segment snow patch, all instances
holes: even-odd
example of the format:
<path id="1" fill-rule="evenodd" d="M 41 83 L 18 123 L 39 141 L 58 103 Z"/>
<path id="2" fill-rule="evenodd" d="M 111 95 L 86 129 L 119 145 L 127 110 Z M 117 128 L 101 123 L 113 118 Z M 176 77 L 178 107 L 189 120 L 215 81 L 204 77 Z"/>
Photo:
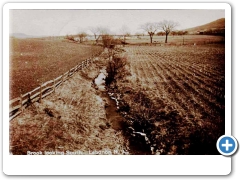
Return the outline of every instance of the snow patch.
<path id="1" fill-rule="evenodd" d="M 100 74 L 98 76 L 95 80 L 96 81 L 94 81 L 97 86 L 98 86 L 99 90 L 105 91 L 103 90 L 105 90 L 105 82 L 106 74 L 107 74 L 105 69 L 101 70 L 100 69 Z"/>

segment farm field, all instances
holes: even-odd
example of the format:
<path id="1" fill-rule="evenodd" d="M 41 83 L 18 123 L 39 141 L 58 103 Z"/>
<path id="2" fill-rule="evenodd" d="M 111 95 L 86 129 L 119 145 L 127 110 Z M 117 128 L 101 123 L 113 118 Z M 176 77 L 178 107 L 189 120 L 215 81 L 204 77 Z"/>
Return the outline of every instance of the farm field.
<path id="1" fill-rule="evenodd" d="M 75 66 L 82 61 L 95 55 L 102 51 L 102 48 L 98 46 L 83 45 L 64 41 L 58 40 L 31 39 L 22 39 L 10 38 L 10 99 L 17 97 L 21 94 L 31 91 L 42 83 L 57 77 L 66 72 L 70 69 Z"/>
<path id="2" fill-rule="evenodd" d="M 165 42 L 165 36 L 159 36 L 155 35 L 154 37 L 153 35 L 153 44 L 157 44 L 168 45 L 168 44 L 181 45 L 184 43 L 186 45 L 190 44 L 193 45 L 194 43 L 199 44 L 203 44 L 220 43 L 224 43 L 224 37 L 220 36 L 202 35 L 188 35 L 180 36 L 174 35 L 176 36 L 169 35 L 168 38 L 168 42 L 167 44 L 163 43 Z M 150 42 L 150 40 L 149 36 L 148 36 L 144 35 L 146 36 L 141 36 L 138 38 L 135 36 L 131 37 L 127 37 L 127 38 L 126 42 L 130 44 L 145 44 Z"/>
<path id="3" fill-rule="evenodd" d="M 215 145 L 218 137 L 224 134 L 225 116 L 225 50 L 224 45 L 205 45 L 203 46 L 166 46 L 162 47 L 156 46 L 131 46 L 125 47 L 126 55 L 130 64 L 129 67 L 131 74 L 127 79 L 126 83 L 121 83 L 121 87 L 128 86 L 132 87 L 134 91 L 144 93 L 153 103 L 153 111 L 160 112 L 153 121 L 157 133 L 156 137 L 165 137 L 158 144 L 171 139 L 168 143 L 171 142 L 167 151 L 166 145 L 162 145 L 162 149 L 168 153 L 171 151 L 175 154 L 199 154 L 203 153 L 210 154 L 217 154 Z M 130 105 L 139 101 L 139 95 L 137 101 L 130 95 L 125 94 L 123 99 Z M 139 111 L 141 115 L 150 118 L 151 114 L 147 116 L 151 110 L 141 112 L 139 108 L 134 114 Z M 142 110 L 150 109 L 148 103 Z M 153 130 L 149 133 L 148 137 L 152 136 Z M 141 108 L 144 102 L 141 102 Z M 200 149 L 201 144 L 203 145 Z"/>
<path id="4" fill-rule="evenodd" d="M 120 76 L 111 84 L 102 92 L 94 86 L 93 81 L 100 72 L 99 70 L 108 69 L 109 55 L 110 51 L 106 48 L 103 52 L 91 66 L 74 75 L 72 79 L 66 82 L 50 96 L 43 100 L 32 104 L 28 104 L 26 109 L 18 116 L 11 121 L 11 151 L 15 154 L 24 154 L 26 149 L 24 147 L 26 143 L 32 151 L 38 150 L 56 150 L 56 147 L 63 147 L 65 152 L 69 149 L 74 152 L 79 149 L 85 152 L 95 147 L 99 150 L 104 149 L 106 145 L 112 150 L 117 143 L 117 150 L 132 154 L 202 154 L 218 154 L 216 147 L 216 140 L 225 132 L 225 46 L 221 44 L 190 45 L 178 46 L 170 44 L 162 46 L 143 46 L 139 42 L 139 46 L 134 45 L 118 46 L 113 51 L 119 57 L 125 57 L 127 63 L 123 69 L 119 70 Z M 37 86 L 41 83 L 55 78 L 64 73 L 83 60 L 102 51 L 102 47 L 67 42 L 56 40 L 26 39 L 12 39 L 10 69 L 11 95 L 27 92 L 35 88 L 33 84 Z M 35 134 L 41 134 L 41 138 L 33 147 L 31 141 L 35 138 Z M 40 129 L 45 122 L 52 128 L 57 126 L 53 132 L 48 129 Z M 21 134 L 23 130 L 28 138 L 22 139 Z M 72 122 L 73 130 L 66 129 Z M 79 142 L 78 136 L 85 137 Z M 28 132 L 29 127 L 34 127 L 32 131 Z M 65 141 L 71 143 L 70 147 Z M 53 138 L 48 143 L 49 137 Z M 18 143 L 24 140 L 24 144 Z M 61 140 L 62 136 L 66 140 Z M 117 99 L 116 103 L 112 100 Z M 45 132 L 49 133 L 46 137 Z"/>

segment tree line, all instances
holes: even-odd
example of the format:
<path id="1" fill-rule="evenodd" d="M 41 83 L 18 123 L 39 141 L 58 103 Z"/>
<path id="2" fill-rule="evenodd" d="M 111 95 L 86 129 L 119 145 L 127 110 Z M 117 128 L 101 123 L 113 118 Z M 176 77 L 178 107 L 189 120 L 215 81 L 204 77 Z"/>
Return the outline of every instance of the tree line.
<path id="1" fill-rule="evenodd" d="M 141 24 L 141 29 L 142 29 L 146 32 L 147 32 L 150 38 L 150 43 L 152 43 L 153 36 L 155 35 L 158 30 L 162 31 L 165 35 L 165 43 L 167 43 L 168 37 L 168 36 L 174 29 L 176 27 L 180 24 L 177 22 L 165 20 L 160 22 L 154 23 L 146 23 L 142 25 Z"/>
<path id="2" fill-rule="evenodd" d="M 169 42 L 168 41 L 168 36 L 171 35 L 173 36 L 178 35 L 186 35 L 190 33 L 188 31 L 180 30 L 175 30 L 175 29 L 179 24 L 180 23 L 174 21 L 168 20 L 164 20 L 160 22 L 148 22 L 144 24 L 140 25 L 139 29 L 143 30 L 143 32 L 139 32 L 135 33 L 135 36 L 140 39 L 141 37 L 145 35 L 145 33 L 149 36 L 150 40 L 150 43 L 153 43 L 153 36 L 156 35 L 161 36 L 165 36 L 165 43 Z M 89 27 L 88 31 L 89 30 L 94 38 L 96 44 L 98 44 L 101 39 L 102 42 L 102 37 L 107 36 L 111 34 L 113 35 L 108 28 L 102 26 L 98 26 L 96 27 Z M 126 25 L 124 25 L 119 30 L 120 34 L 118 39 L 122 44 L 126 44 L 126 38 L 132 36 L 129 29 Z M 80 32 L 76 35 L 66 35 L 66 37 L 65 38 L 73 41 L 77 41 L 81 43 L 85 40 L 84 39 L 89 35 L 84 31 L 78 31 Z M 196 32 L 195 33 L 196 34 L 213 35 L 219 35 L 224 36 L 225 34 L 225 29 L 208 29 L 208 30 Z M 191 34 L 195 34 L 192 31 Z"/>
<path id="3" fill-rule="evenodd" d="M 178 24 L 177 22 L 164 20 L 164 21 L 157 23 L 146 23 L 140 26 L 139 28 L 149 35 L 150 39 L 150 43 L 152 43 L 153 36 L 157 33 L 158 29 L 159 30 L 158 35 L 164 35 L 166 36 L 165 41 L 166 44 L 167 42 L 167 38 L 168 36 L 174 29 Z M 98 44 L 100 39 L 102 39 L 103 36 L 109 35 L 111 34 L 109 29 L 105 27 L 99 26 L 97 27 L 89 27 L 89 29 L 93 35 L 94 39 L 96 44 Z M 84 31 L 78 31 L 80 32 L 76 35 L 66 35 L 66 39 L 74 41 L 77 41 L 81 43 L 85 40 L 84 39 L 89 35 Z M 122 39 L 122 43 L 125 44 L 126 42 L 126 37 L 130 36 L 131 34 L 129 28 L 125 25 L 124 24 L 120 30 L 120 32 Z M 135 35 L 138 37 L 145 33 L 136 33 Z M 77 36 L 77 40 L 76 39 Z"/>

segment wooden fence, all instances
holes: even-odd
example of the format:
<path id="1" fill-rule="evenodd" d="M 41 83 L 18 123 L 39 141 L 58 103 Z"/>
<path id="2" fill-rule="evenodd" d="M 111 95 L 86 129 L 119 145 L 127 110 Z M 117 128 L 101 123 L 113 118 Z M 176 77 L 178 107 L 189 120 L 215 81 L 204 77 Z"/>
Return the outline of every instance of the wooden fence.
<path id="1" fill-rule="evenodd" d="M 58 77 L 52 80 L 46 82 L 42 84 L 38 87 L 33 90 L 14 99 L 10 100 L 9 105 L 9 115 L 10 121 L 21 113 L 25 107 L 26 107 L 30 104 L 37 101 L 41 102 L 42 98 L 43 98 L 49 95 L 54 92 L 55 92 L 55 88 L 59 86 L 65 81 L 71 77 L 78 71 L 83 69 L 89 66 L 94 60 L 94 58 L 90 58 L 83 61 L 76 66 L 71 69 L 65 73 Z M 98 57 L 101 54 L 97 54 Z"/>

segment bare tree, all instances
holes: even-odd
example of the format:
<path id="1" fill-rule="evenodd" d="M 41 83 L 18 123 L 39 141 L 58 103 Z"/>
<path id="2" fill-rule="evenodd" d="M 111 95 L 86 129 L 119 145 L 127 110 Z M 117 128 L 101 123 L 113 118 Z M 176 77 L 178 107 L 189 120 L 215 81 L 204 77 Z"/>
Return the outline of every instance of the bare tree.
<path id="1" fill-rule="evenodd" d="M 123 37 L 123 44 L 126 44 L 126 37 L 130 36 L 130 32 L 129 28 L 125 25 L 123 25 L 120 30 L 121 34 Z"/>
<path id="2" fill-rule="evenodd" d="M 164 31 L 166 36 L 165 41 L 166 44 L 167 42 L 167 38 L 171 31 L 177 26 L 178 26 L 178 23 L 177 22 L 164 20 L 165 21 L 160 22 L 159 24 L 159 28 L 160 28 Z"/>
<path id="3" fill-rule="evenodd" d="M 100 37 L 99 32 L 99 31 L 98 27 L 90 27 L 90 31 L 93 33 L 96 43 L 97 45 L 98 43 L 98 41 Z"/>
<path id="4" fill-rule="evenodd" d="M 83 39 L 88 35 L 84 32 L 80 32 L 78 35 L 80 43 L 84 42 L 83 41 Z"/>
<path id="5" fill-rule="evenodd" d="M 90 27 L 90 30 L 93 34 L 97 45 L 99 40 L 102 36 L 102 35 L 106 35 L 110 33 L 109 32 L 108 28 L 102 27 L 98 26 L 100 27 Z"/>
<path id="6" fill-rule="evenodd" d="M 147 32 L 150 38 L 150 43 L 152 43 L 152 40 L 154 35 L 158 28 L 157 24 L 155 23 L 146 23 L 142 25 L 141 28 L 142 29 Z"/>

